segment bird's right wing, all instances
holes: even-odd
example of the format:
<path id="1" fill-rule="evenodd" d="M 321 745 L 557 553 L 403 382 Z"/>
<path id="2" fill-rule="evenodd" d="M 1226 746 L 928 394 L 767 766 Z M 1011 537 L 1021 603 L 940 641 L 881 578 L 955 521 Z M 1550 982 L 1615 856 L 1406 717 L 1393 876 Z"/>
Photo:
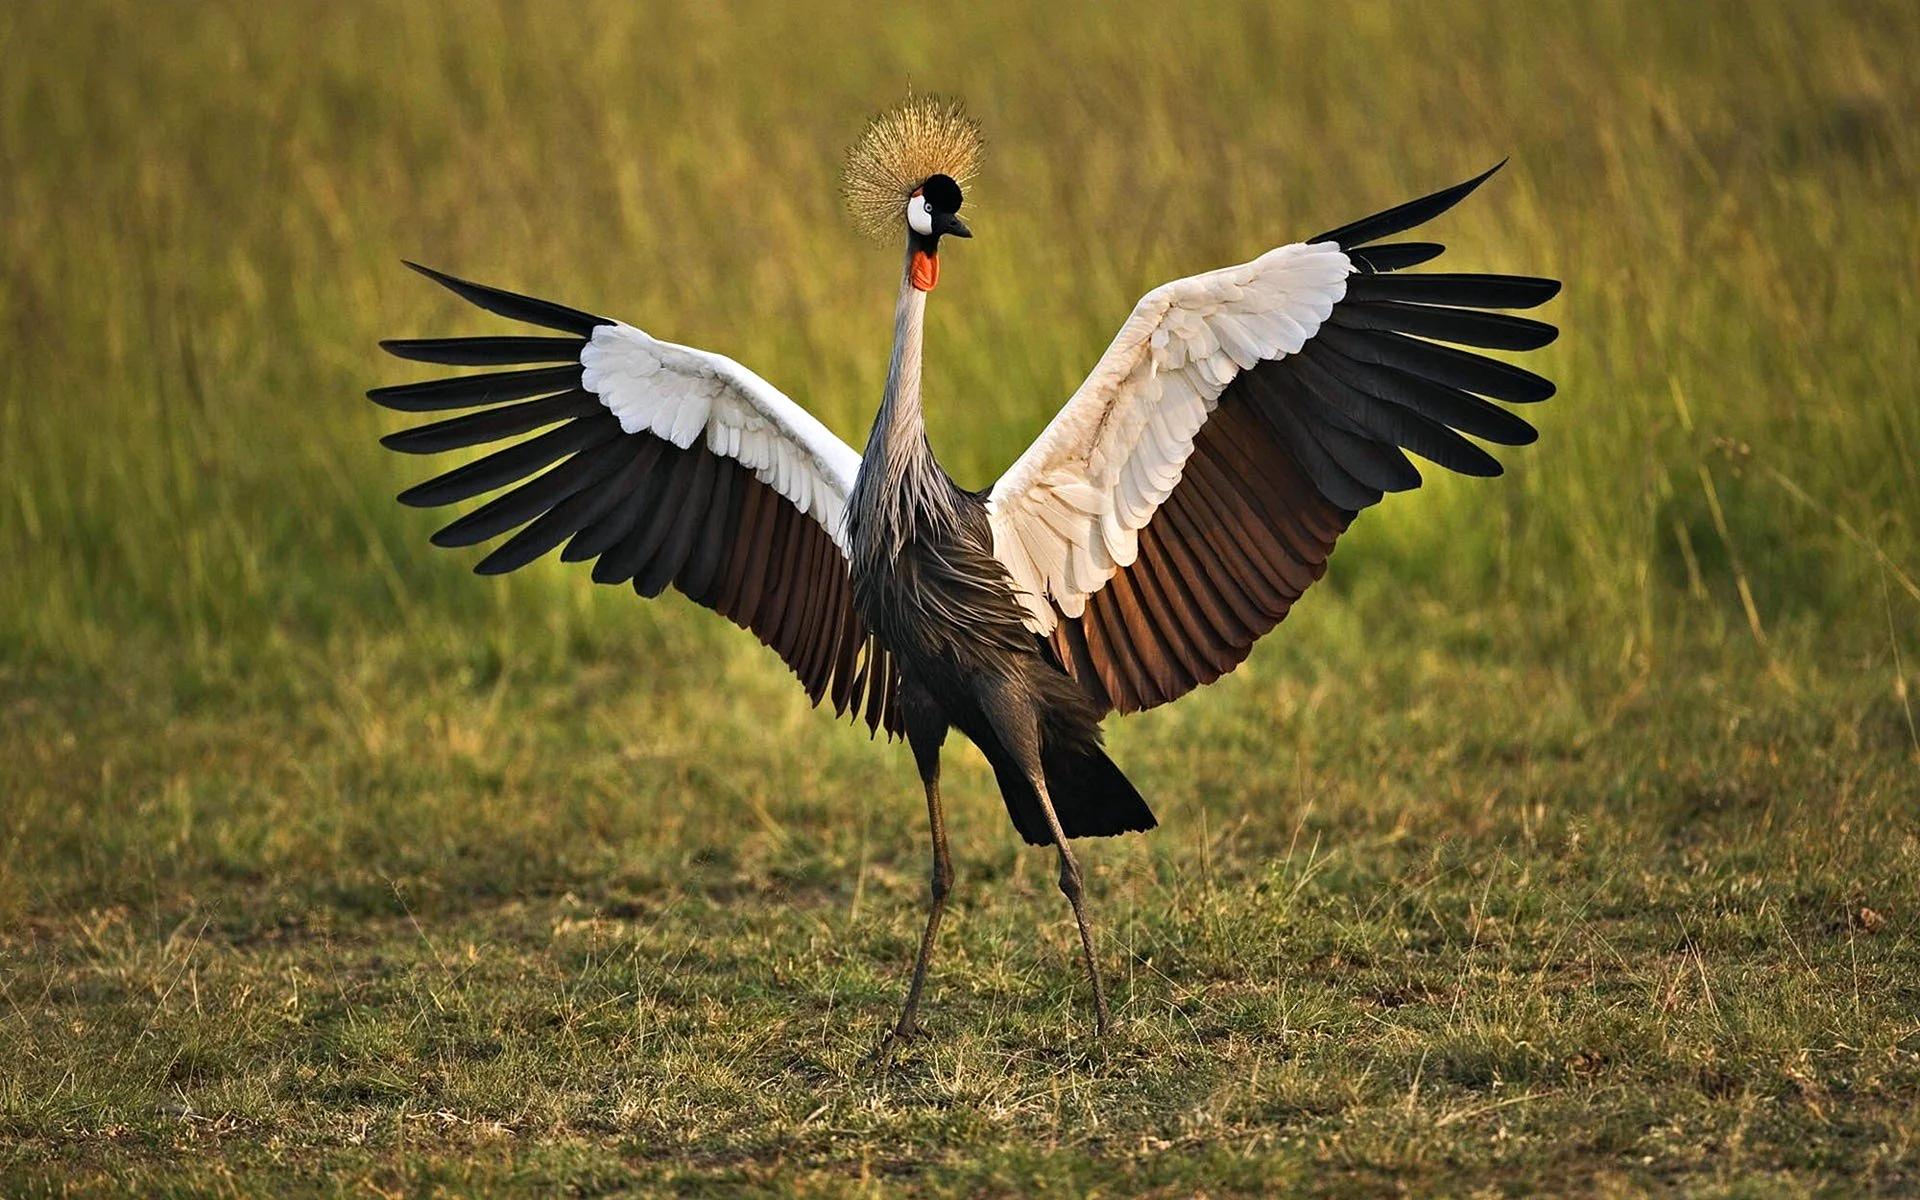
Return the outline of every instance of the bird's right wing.
<path id="1" fill-rule="evenodd" d="M 669 585 L 753 632 L 789 665 L 816 704 L 830 695 L 835 711 L 863 717 L 870 728 L 896 730 L 896 669 L 854 611 L 843 515 L 860 461 L 859 455 L 791 399 L 743 366 L 721 355 L 659 340 L 630 325 L 415 267 L 480 308 L 566 335 L 390 340 L 381 345 L 397 357 L 442 365 L 520 368 L 374 389 L 371 400 L 402 412 L 476 411 L 387 435 L 382 444 L 407 454 L 439 453 L 541 432 L 411 488 L 398 497 L 409 506 L 440 507 L 518 484 L 432 535 L 437 546 L 467 546 L 519 529 L 478 563 L 476 572 L 493 575 L 518 568 L 563 544 L 565 561 L 593 560 L 592 578 L 654 597 Z"/>

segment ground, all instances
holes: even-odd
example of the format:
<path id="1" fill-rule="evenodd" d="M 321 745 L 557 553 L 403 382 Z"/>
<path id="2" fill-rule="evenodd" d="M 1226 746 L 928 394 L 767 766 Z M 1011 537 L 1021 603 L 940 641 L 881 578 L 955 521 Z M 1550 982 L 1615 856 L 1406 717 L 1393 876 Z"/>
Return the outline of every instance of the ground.
<path id="1" fill-rule="evenodd" d="M 93 1 L 0 15 L 0 557 L 0 1149 L 0 1194 L 1514 1195 L 1897 1196 L 1920 1191 L 1920 670 L 1920 343 L 1915 342 L 1920 38 L 1900 4 L 1476 5 L 1004 11 L 597 6 L 568 22 L 515 3 L 230 8 Z M 895 254 L 862 246 L 834 209 L 838 147 L 907 82 L 969 97 L 991 155 L 931 309 L 927 371 L 934 446 L 965 484 L 984 485 L 1050 417 L 1141 291 L 1514 159 L 1435 233 L 1454 267 L 1557 274 L 1564 339 L 1529 362 L 1563 383 L 1501 480 L 1432 482 L 1363 516 L 1293 616 L 1233 676 L 1165 710 L 1110 722 L 1110 746 L 1162 818 L 1154 834 L 1082 843 L 1117 1027 L 1096 1040 L 1073 926 L 1047 853 L 1019 846 L 979 757 L 955 744 L 947 782 L 959 883 L 922 1010 L 932 1037 L 875 1055 L 903 992 L 926 901 L 925 815 L 907 751 L 809 709 L 776 658 L 707 612 L 592 585 L 559 563 L 483 581 L 391 495 L 426 472 L 375 444 L 396 422 L 359 393 L 415 375 L 372 351 L 378 336 L 497 330 L 396 266 L 401 255 L 593 309 L 741 358 L 857 441 L 880 393 Z"/>

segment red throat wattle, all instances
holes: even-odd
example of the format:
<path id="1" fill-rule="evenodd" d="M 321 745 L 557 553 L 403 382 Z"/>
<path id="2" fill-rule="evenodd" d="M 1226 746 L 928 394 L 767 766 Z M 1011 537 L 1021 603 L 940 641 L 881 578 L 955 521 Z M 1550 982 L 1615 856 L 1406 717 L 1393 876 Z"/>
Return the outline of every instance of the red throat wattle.
<path id="1" fill-rule="evenodd" d="M 912 253 L 910 269 L 912 285 L 919 291 L 930 292 L 938 283 L 939 269 L 937 255 L 916 249 Z"/>

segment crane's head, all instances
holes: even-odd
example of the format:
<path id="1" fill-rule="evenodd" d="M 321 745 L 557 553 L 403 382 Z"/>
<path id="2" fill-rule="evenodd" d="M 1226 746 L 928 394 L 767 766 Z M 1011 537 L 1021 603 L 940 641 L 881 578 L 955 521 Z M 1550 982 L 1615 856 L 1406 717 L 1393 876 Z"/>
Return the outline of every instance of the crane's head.
<path id="1" fill-rule="evenodd" d="M 977 169 L 982 144 L 977 127 L 956 102 L 910 96 L 904 104 L 876 116 L 847 155 L 843 194 L 857 222 L 871 236 L 881 239 L 907 237 L 912 284 L 923 291 L 931 290 L 938 278 L 938 248 L 942 236 L 971 237 L 971 231 L 958 215 L 962 202 L 962 185 Z"/>
<path id="2" fill-rule="evenodd" d="M 970 239 L 972 232 L 957 214 L 962 202 L 962 190 L 953 178 L 945 174 L 934 174 L 911 194 L 906 207 L 911 277 L 914 286 L 922 291 L 931 291 L 938 280 L 938 250 L 940 238 L 947 235 Z"/>

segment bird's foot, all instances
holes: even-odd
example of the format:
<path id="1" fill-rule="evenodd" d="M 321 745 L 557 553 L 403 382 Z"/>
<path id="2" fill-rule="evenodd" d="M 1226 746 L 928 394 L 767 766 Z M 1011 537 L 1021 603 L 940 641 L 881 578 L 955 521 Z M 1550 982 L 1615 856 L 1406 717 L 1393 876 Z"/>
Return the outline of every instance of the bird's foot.
<path id="1" fill-rule="evenodd" d="M 896 1048 L 912 1042 L 928 1041 L 933 1036 L 914 1016 L 903 1016 L 887 1034 L 883 1041 L 883 1049 L 889 1053 Z"/>
<path id="2" fill-rule="evenodd" d="M 902 1017 L 884 1036 L 867 1060 L 868 1065 L 883 1066 L 889 1062 L 894 1051 L 906 1043 L 931 1039 L 931 1034 L 915 1018 Z"/>

